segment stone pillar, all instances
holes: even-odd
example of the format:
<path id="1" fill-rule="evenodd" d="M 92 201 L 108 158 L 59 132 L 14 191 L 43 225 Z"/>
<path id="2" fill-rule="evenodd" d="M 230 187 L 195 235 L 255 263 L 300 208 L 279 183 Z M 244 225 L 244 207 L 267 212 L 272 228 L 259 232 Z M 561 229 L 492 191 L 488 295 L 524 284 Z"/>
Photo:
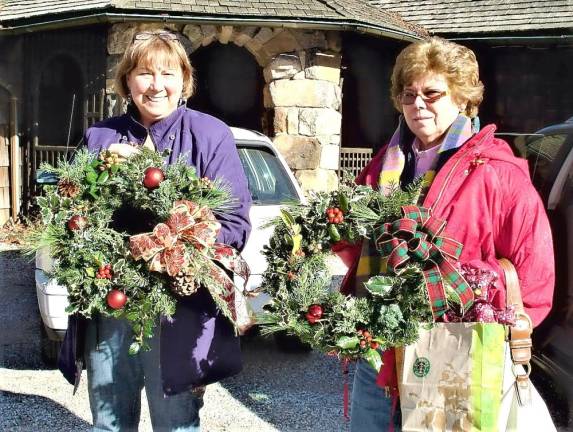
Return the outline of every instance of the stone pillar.
<path id="1" fill-rule="evenodd" d="M 304 190 L 330 191 L 338 188 L 338 179 L 336 172 L 339 166 L 340 137 L 341 129 L 341 87 L 340 72 L 341 56 L 339 52 L 327 49 L 311 48 L 293 52 L 277 54 L 264 70 L 264 76 L 267 84 L 265 88 L 265 108 L 274 110 L 274 143 L 284 156 Z"/>
<path id="2" fill-rule="evenodd" d="M 181 25 L 158 23 L 121 23 L 112 25 L 108 38 L 108 65 L 106 75 L 106 94 L 108 111 L 118 114 L 118 101 L 112 86 L 116 65 L 137 31 L 168 28 L 182 35 L 180 39 L 189 54 L 201 46 L 206 46 L 216 41 L 224 44 L 233 43 L 248 50 L 255 58 L 263 70 L 265 80 L 264 101 L 267 112 L 264 131 L 273 138 L 275 144 L 284 156 L 304 190 L 330 191 L 338 187 L 337 170 L 339 166 L 339 156 L 341 125 L 341 41 L 339 32 L 247 26 L 224 26 L 193 24 Z"/>

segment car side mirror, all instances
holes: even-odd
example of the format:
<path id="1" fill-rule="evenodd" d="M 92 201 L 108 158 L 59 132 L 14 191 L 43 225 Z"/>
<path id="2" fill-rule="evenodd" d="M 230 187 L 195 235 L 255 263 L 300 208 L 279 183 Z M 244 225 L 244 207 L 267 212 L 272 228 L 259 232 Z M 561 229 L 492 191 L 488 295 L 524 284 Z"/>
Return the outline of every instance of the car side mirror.
<path id="1" fill-rule="evenodd" d="M 37 170 L 36 172 L 36 176 L 35 180 L 36 184 L 43 185 L 55 185 L 59 182 L 59 177 L 54 173 L 41 170 Z"/>

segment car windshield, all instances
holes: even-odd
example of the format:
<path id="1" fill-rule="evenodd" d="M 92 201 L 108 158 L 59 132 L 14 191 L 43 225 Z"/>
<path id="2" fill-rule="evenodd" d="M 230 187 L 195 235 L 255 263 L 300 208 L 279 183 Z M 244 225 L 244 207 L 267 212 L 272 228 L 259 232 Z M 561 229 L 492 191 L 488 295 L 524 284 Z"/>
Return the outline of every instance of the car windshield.
<path id="1" fill-rule="evenodd" d="M 265 205 L 271 205 L 282 204 L 299 200 L 296 190 L 289 176 L 281 164 L 280 160 L 269 150 L 263 147 L 239 146 L 238 151 L 248 182 L 248 185 L 252 198 L 254 204 Z"/>
<path id="2" fill-rule="evenodd" d="M 557 174 L 571 147 L 571 139 L 568 139 L 568 134 L 564 132 L 557 132 L 553 133 L 543 134 L 538 133 L 532 134 L 496 134 L 496 136 L 504 139 L 511 144 L 514 151 L 520 157 L 527 159 L 532 182 L 541 195 L 546 199 L 550 188 L 554 181 Z"/>
<path id="3" fill-rule="evenodd" d="M 543 190 L 556 174 L 564 158 L 559 157 L 562 151 L 567 135 L 563 134 L 554 134 L 541 137 L 533 137 L 527 140 L 526 145 L 526 156 L 529 162 L 531 172 L 532 180 L 539 191 Z"/>

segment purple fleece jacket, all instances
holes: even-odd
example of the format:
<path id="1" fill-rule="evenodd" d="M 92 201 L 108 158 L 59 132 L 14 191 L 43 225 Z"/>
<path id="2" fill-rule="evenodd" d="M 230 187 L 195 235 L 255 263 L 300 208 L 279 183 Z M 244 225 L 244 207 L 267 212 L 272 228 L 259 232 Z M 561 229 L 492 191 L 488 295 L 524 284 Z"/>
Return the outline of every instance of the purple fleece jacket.
<path id="1" fill-rule="evenodd" d="M 109 119 L 94 125 L 87 130 L 85 138 L 88 149 L 95 153 L 107 149 L 112 143 L 133 143 L 142 146 L 149 132 L 153 142 L 160 153 L 169 149 L 170 153 L 166 160 L 166 164 L 172 164 L 182 155 L 186 155 L 188 164 L 195 167 L 199 176 L 213 179 L 218 178 L 228 183 L 238 205 L 229 213 L 217 216 L 222 226 L 218 241 L 242 250 L 250 232 L 249 211 L 251 203 L 251 198 L 247 185 L 247 181 L 242 168 L 231 131 L 225 123 L 209 115 L 181 106 L 167 117 L 153 124 L 148 130 L 136 120 L 131 109 L 127 114 Z"/>
<path id="2" fill-rule="evenodd" d="M 85 138 L 88 149 L 95 154 L 115 143 L 134 143 L 142 146 L 149 132 L 158 152 L 170 150 L 165 162 L 172 165 L 181 155 L 186 155 L 188 164 L 195 167 L 199 176 L 214 179 L 218 178 L 228 183 L 238 203 L 231 212 L 217 216 L 222 226 L 217 240 L 242 251 L 251 229 L 248 215 L 251 203 L 251 198 L 232 134 L 228 126 L 214 117 L 181 106 L 167 117 L 155 123 L 148 129 L 138 122 L 133 109 L 124 115 L 108 119 L 89 128 Z M 176 312 L 171 321 L 162 317 L 160 329 L 161 374 L 164 391 L 168 395 L 182 392 L 199 385 L 214 382 L 239 372 L 242 367 L 239 339 L 234 333 L 233 325 L 219 313 L 209 293 L 204 287 L 196 293 L 178 300 Z M 58 364 L 66 379 L 77 387 L 81 374 L 86 319 L 74 314 L 69 319 L 68 329 L 63 344 Z"/>

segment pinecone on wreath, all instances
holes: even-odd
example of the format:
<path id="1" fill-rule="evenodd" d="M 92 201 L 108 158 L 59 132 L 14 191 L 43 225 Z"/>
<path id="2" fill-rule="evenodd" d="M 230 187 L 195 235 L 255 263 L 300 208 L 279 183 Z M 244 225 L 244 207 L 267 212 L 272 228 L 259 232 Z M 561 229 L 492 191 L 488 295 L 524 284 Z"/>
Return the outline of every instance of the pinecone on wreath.
<path id="1" fill-rule="evenodd" d="M 182 269 L 172 279 L 170 287 L 172 292 L 180 296 L 188 296 L 192 294 L 197 291 L 197 285 L 195 284 L 193 275 L 190 271 L 190 269 Z"/>
<path id="2" fill-rule="evenodd" d="M 74 198 L 78 195 L 80 191 L 80 186 L 75 183 L 69 179 L 63 178 L 58 183 L 58 191 L 61 196 L 64 197 Z"/>

